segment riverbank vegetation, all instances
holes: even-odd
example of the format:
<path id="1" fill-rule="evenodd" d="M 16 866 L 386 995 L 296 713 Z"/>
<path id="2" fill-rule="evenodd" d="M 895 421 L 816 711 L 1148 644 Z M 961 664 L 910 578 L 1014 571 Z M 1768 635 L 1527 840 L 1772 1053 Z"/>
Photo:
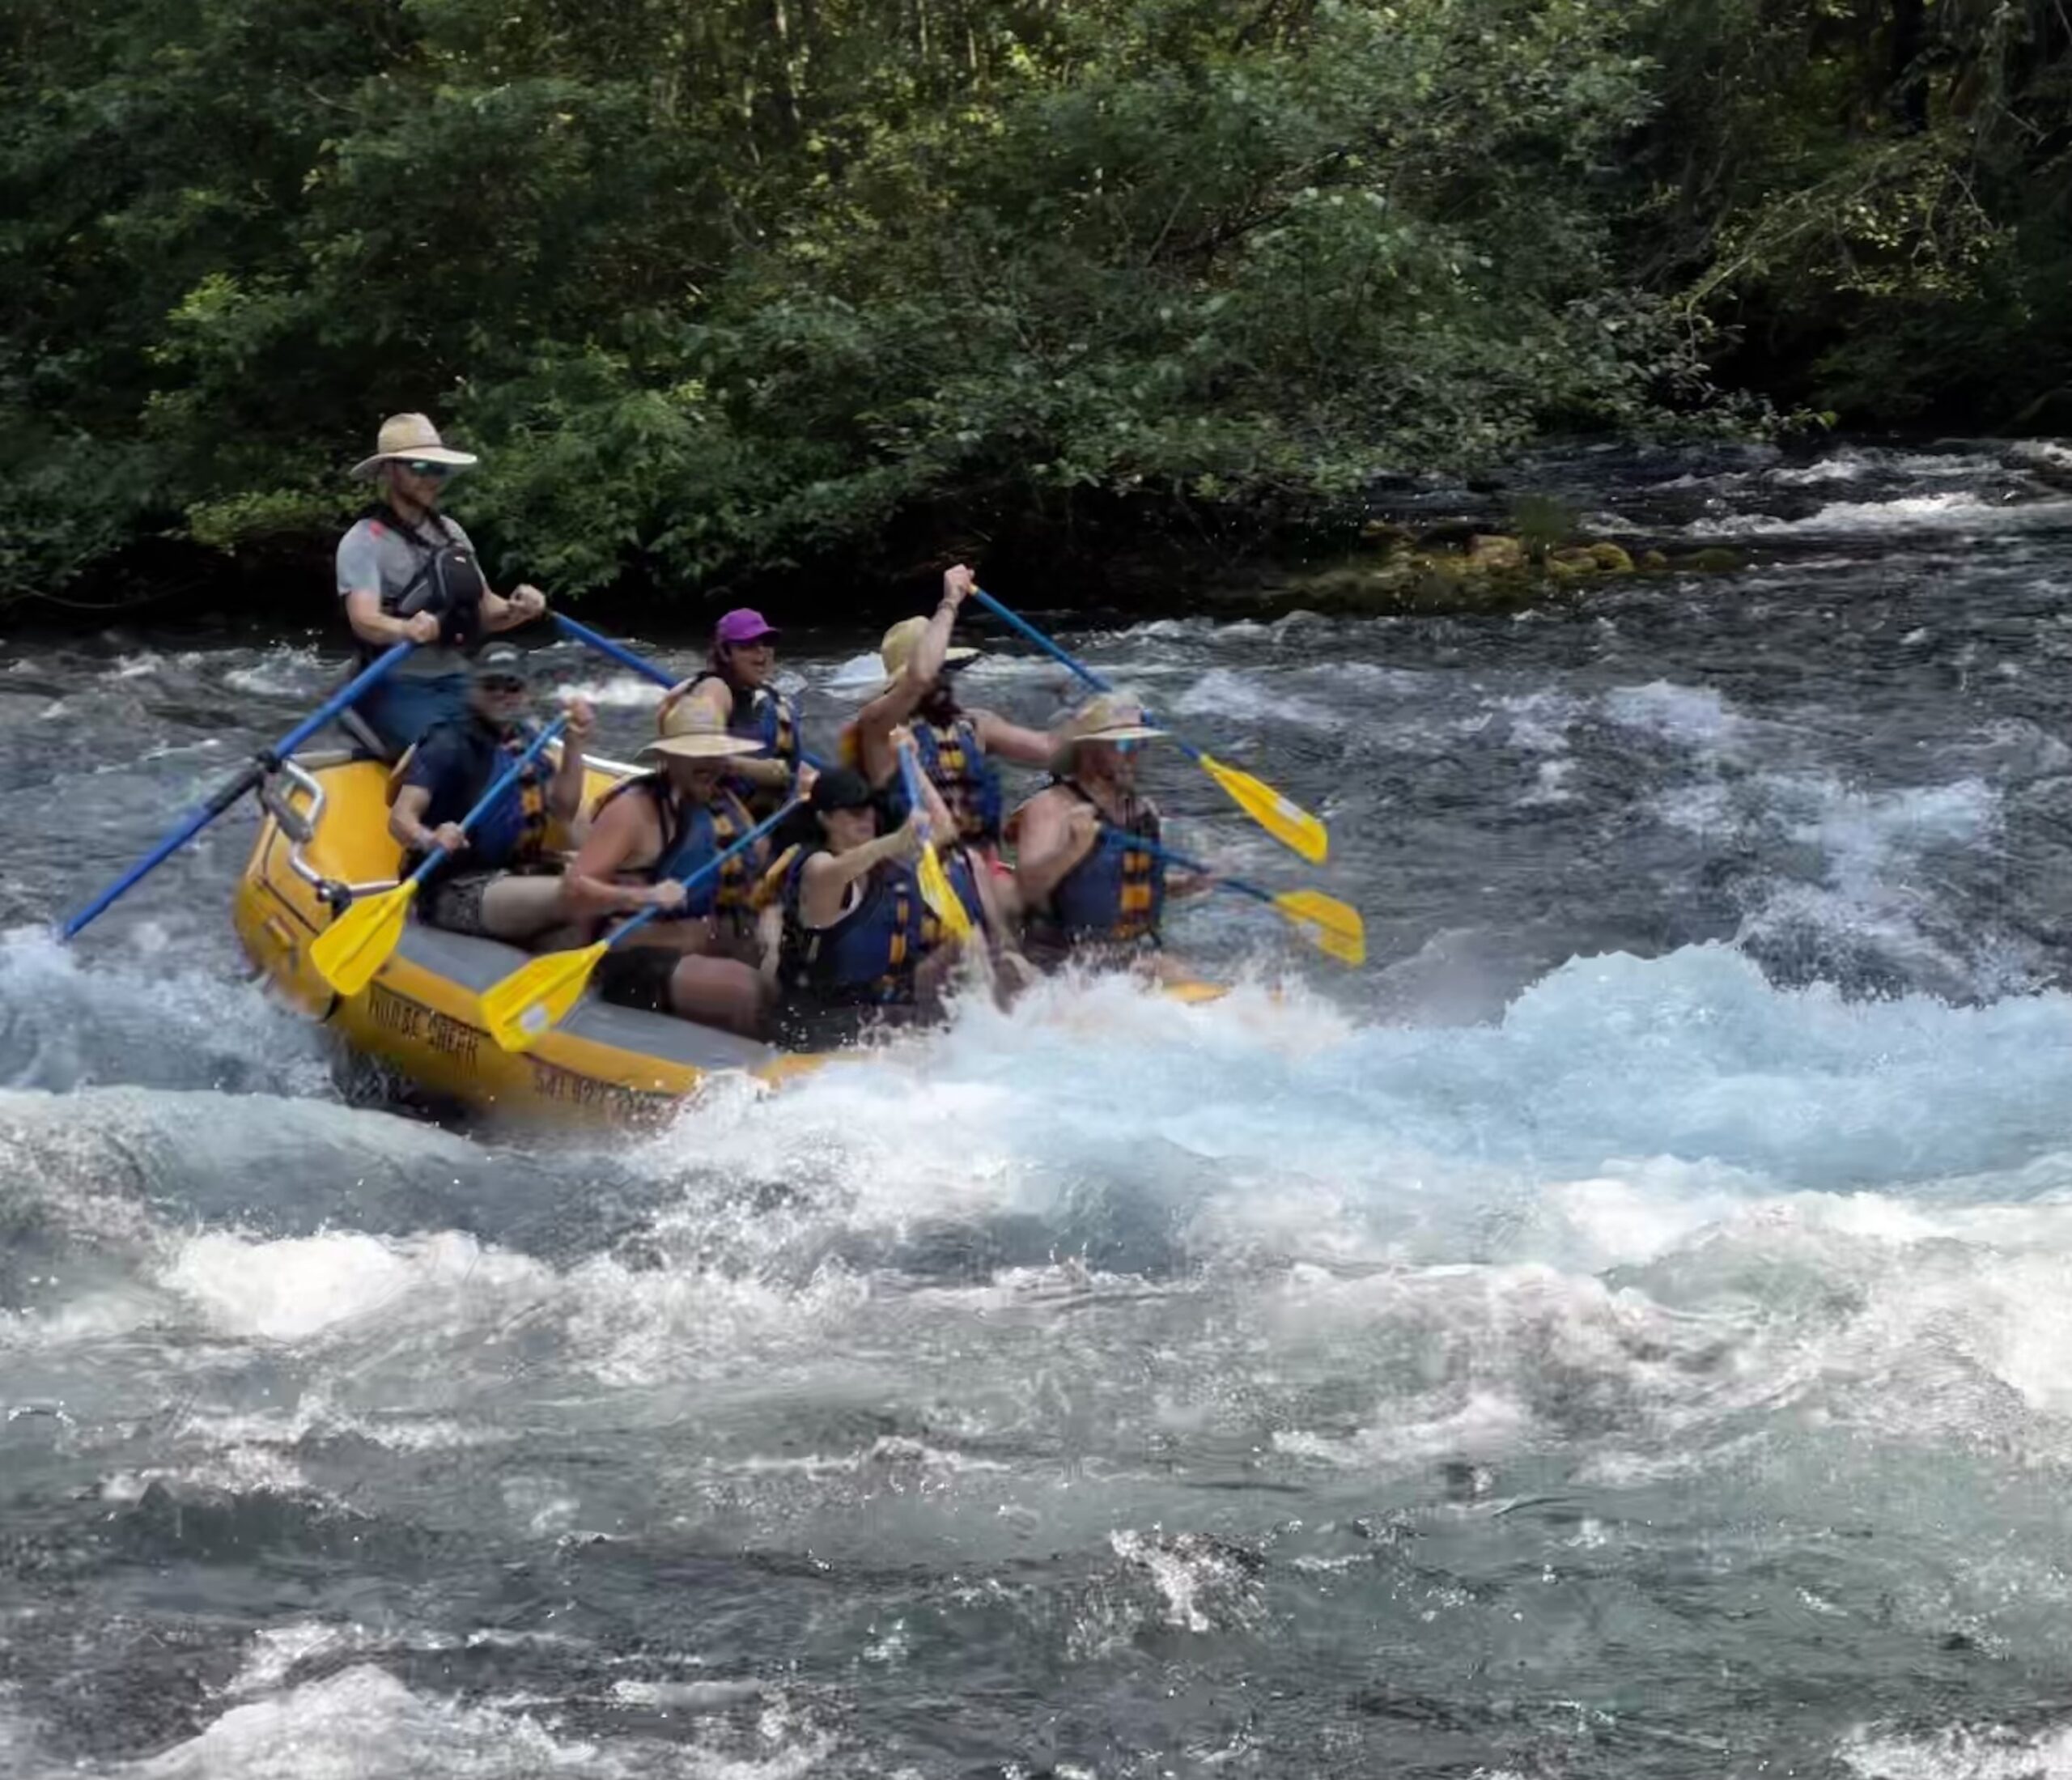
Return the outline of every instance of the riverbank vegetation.
<path id="1" fill-rule="evenodd" d="M 842 585 L 966 539 L 1040 553 L 1061 537 L 1178 534 L 1216 542 L 1368 519 L 1378 475 L 1486 465 L 1547 438 L 1794 427 L 2072 431 L 2072 23 L 2058 0 L 12 0 L 0 44 L 0 598 L 80 585 L 149 550 L 308 550 L 355 506 L 343 474 L 388 410 L 426 407 L 490 460 L 456 495 L 500 561 L 564 593 L 631 583 L 686 600 L 709 584 L 839 563 Z"/>

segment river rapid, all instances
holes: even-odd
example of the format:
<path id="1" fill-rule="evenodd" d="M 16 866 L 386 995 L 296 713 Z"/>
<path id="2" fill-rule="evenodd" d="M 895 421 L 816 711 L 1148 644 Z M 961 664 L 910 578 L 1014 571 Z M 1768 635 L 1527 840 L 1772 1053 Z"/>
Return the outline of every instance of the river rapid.
<path id="1" fill-rule="evenodd" d="M 1345 973 L 1234 896 L 1174 914 L 1171 942 L 1238 992 L 1190 1009 L 1111 982 L 1051 986 L 1013 1017 L 970 1005 L 950 1029 L 770 1097 L 723 1082 L 659 1135 L 551 1140 L 432 1123 L 248 981 L 227 911 L 253 822 L 240 810 L 66 949 L 47 930 L 337 681 L 338 638 L 318 627 L 226 644 L 168 631 L 0 645 L 0 1774 L 180 1780 L 544 1774 L 707 1779 L 1812 1775 L 1837 1780 L 1993 1780 L 2072 1773 L 2072 1001 L 2061 988 L 2072 854 L 2072 502 L 1969 447 L 1919 452 L 1570 457 L 1548 471 L 1600 536 L 1745 552 L 1739 572 L 1619 580 L 1556 607 L 1492 617 L 1159 622 L 1064 636 L 1191 733 L 1327 817 L 1335 855 L 1318 880 L 1365 911 L 1372 963 Z M 1306 874 L 1172 754 L 1145 758 L 1182 843 L 1279 886 Z M 874 677 L 860 635 L 793 634 L 783 655 L 819 737 Z M 1005 641 L 969 672 L 971 701 L 1044 721 L 1059 707 L 1059 673 Z M 609 752 L 631 752 L 651 695 L 639 682 L 561 645 L 542 660 L 603 706 Z"/>

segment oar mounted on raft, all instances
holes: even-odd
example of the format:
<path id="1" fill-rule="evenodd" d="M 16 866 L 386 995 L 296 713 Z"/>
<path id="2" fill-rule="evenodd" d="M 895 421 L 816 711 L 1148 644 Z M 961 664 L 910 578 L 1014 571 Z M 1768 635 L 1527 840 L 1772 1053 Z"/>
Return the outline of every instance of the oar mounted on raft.
<path id="1" fill-rule="evenodd" d="M 401 936 L 405 917 L 422 885 L 448 857 L 446 848 L 435 846 L 406 879 L 393 888 L 356 900 L 313 941 L 309 948 L 309 962 L 337 993 L 350 996 L 363 989 L 393 953 Z M 548 724 L 493 782 L 458 824 L 464 835 L 472 829 L 517 782 L 524 771 L 565 730 L 569 719 L 564 715 Z"/>
<path id="2" fill-rule="evenodd" d="M 189 842 L 205 827 L 257 788 L 301 746 L 393 670 L 417 645 L 407 641 L 394 644 L 352 678 L 347 684 L 270 747 L 257 754 L 251 765 L 183 820 L 142 860 L 117 878 L 90 903 L 67 919 L 60 929 L 61 937 L 70 941 L 140 880 Z"/>
<path id="3" fill-rule="evenodd" d="M 1328 851 L 1328 833 L 1323 822 L 1256 777 L 1212 757 L 1204 750 L 1177 735 L 1170 739 L 1214 780 L 1243 810 L 1277 840 L 1312 864 L 1323 863 Z M 1026 639 L 1056 660 L 1098 693 L 1112 690 L 1111 684 L 997 599 L 974 586 L 971 597 Z M 1157 721 L 1147 713 L 1147 722 Z"/>

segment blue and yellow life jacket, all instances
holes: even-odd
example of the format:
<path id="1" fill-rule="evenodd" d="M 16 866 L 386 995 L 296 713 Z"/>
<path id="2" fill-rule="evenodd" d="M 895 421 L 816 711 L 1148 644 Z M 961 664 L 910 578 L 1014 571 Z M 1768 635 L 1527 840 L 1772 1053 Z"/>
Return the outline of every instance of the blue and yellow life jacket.
<path id="1" fill-rule="evenodd" d="M 1028 924 L 1041 936 L 1071 944 L 1157 943 L 1166 897 L 1166 862 L 1159 855 L 1131 843 L 1134 840 L 1159 842 L 1162 827 L 1154 807 L 1130 797 L 1124 822 L 1106 822 L 1097 843 L 1055 886 L 1047 908 L 1030 911 Z M 1068 779 L 1055 781 L 1089 805 L 1095 802 L 1076 782 Z"/>
<path id="2" fill-rule="evenodd" d="M 449 858 L 438 873 L 503 869 L 537 864 L 548 857 L 551 818 L 547 792 L 553 764 L 537 757 L 471 827 L 464 864 Z M 428 754 L 445 754 L 454 744 L 464 749 L 470 767 L 465 784 L 455 780 L 433 788 L 424 814 L 427 827 L 460 820 L 488 788 L 529 746 L 537 730 L 521 724 L 499 732 L 472 712 L 428 730 L 393 775 L 390 800 L 406 780 L 410 760 Z M 423 855 L 414 852 L 405 855 L 404 870 L 414 869 Z"/>
<path id="3" fill-rule="evenodd" d="M 725 726 L 731 735 L 756 744 L 762 756 L 784 761 L 796 775 L 801 756 L 799 721 L 796 707 L 788 696 L 772 687 L 740 688 L 718 670 L 709 668 L 694 678 L 687 697 L 707 681 L 717 680 L 728 691 L 731 704 Z M 757 814 L 768 814 L 787 801 L 787 795 L 780 790 L 754 785 L 736 775 L 728 775 L 726 783 Z"/>
<path id="4" fill-rule="evenodd" d="M 986 754 L 970 716 L 961 714 L 948 724 L 936 725 L 915 716 L 907 726 L 915 741 L 916 764 L 933 783 L 957 825 L 957 841 L 996 848 L 1000 839 L 1004 811 L 1004 793 L 999 773 Z M 889 824 L 905 821 L 909 806 L 900 776 L 896 772 L 881 791 Z M 842 764 L 863 770 L 858 726 L 853 722 L 842 729 L 836 752 Z"/>
<path id="5" fill-rule="evenodd" d="M 1004 810 L 999 773 L 987 758 L 970 716 L 961 713 L 946 726 L 916 720 L 911 725 L 917 764 L 932 782 L 957 825 L 957 838 L 965 843 L 997 846 Z"/>
<path id="6" fill-rule="evenodd" d="M 940 924 L 927 909 L 911 867 L 886 862 L 867 875 L 856 902 L 829 927 L 807 927 L 800 911 L 803 870 L 813 850 L 800 848 L 778 867 L 783 870 L 783 933 L 779 957 L 779 985 L 788 994 L 805 996 L 826 1006 L 902 1006 L 915 1001 L 915 970 L 945 939 Z"/>
<path id="7" fill-rule="evenodd" d="M 648 865 L 625 867 L 616 875 L 623 882 L 656 884 L 668 880 L 684 881 L 734 845 L 755 826 L 754 818 L 733 791 L 723 785 L 711 804 L 693 804 L 677 795 L 662 774 L 648 772 L 624 780 L 599 799 L 594 814 L 619 797 L 636 790 L 648 797 L 656 809 L 663 837 L 656 859 Z M 753 847 L 727 861 L 718 872 L 692 888 L 681 912 L 686 917 L 705 917 L 720 911 L 748 909 L 761 866 Z"/>

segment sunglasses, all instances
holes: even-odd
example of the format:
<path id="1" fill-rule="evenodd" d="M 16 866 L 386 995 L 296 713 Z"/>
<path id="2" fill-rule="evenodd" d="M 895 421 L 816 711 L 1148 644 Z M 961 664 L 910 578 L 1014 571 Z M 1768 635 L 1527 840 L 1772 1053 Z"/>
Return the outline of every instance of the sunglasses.
<path id="1" fill-rule="evenodd" d="M 515 695 L 527 690 L 528 682 L 522 678 L 499 675 L 478 676 L 475 683 L 490 694 Z"/>
<path id="2" fill-rule="evenodd" d="M 414 460 L 402 461 L 401 466 L 414 476 L 435 481 L 443 482 L 452 475 L 455 466 L 442 463 Z"/>

